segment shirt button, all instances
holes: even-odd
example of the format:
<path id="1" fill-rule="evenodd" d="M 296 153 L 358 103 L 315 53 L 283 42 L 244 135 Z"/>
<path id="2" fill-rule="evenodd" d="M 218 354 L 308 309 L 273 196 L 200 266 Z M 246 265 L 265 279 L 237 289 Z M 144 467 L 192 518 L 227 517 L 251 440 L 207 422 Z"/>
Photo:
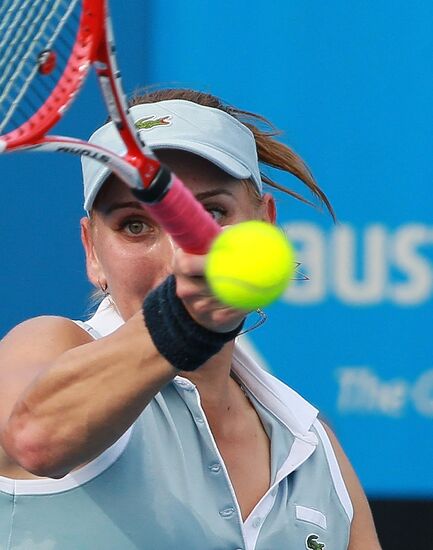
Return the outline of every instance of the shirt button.
<path id="1" fill-rule="evenodd" d="M 198 416 L 196 418 L 196 422 L 199 423 L 204 423 L 204 419 L 202 417 Z"/>
<path id="2" fill-rule="evenodd" d="M 261 525 L 262 521 L 260 517 L 256 517 L 253 521 L 252 525 L 254 528 L 258 528 Z"/>
<path id="3" fill-rule="evenodd" d="M 226 518 L 230 518 L 234 513 L 235 512 L 234 508 L 230 507 L 219 511 L 220 516 Z"/>
<path id="4" fill-rule="evenodd" d="M 208 467 L 210 471 L 216 473 L 220 472 L 221 468 L 221 465 L 218 463 L 214 463 Z"/>

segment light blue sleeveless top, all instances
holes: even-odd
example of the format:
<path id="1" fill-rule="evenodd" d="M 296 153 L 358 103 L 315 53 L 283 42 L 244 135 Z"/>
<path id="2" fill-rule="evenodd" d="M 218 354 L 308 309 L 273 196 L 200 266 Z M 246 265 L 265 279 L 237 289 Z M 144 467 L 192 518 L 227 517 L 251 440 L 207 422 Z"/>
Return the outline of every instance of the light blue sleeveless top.
<path id="1" fill-rule="evenodd" d="M 237 343 L 232 369 L 246 390 L 261 419 L 271 441 L 271 486 L 244 523 L 234 490 L 203 411 L 197 387 L 185 378 L 177 377 L 157 394 L 131 428 L 111 447 L 90 463 L 61 479 L 14 480 L 0 476 L 0 550 L 7 550 L 281 550 L 346 550 L 349 538 L 352 506 L 328 437 L 317 418 L 317 410 L 284 384 L 258 366 Z M 113 308 L 103 303 L 90 321 L 81 325 L 95 337 L 107 335 L 123 323 Z"/>

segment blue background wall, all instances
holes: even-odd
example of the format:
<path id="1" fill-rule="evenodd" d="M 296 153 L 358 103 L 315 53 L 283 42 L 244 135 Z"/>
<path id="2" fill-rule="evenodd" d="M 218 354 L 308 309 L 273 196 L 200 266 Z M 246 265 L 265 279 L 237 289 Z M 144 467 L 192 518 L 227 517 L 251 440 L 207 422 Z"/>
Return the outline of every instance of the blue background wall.
<path id="1" fill-rule="evenodd" d="M 272 4 L 249 0 L 211 2 L 155 0 L 149 8 L 144 1 L 130 0 L 127 4 L 111 2 L 125 88 L 130 92 L 142 84 L 157 83 L 194 87 L 220 95 L 229 102 L 267 116 L 285 131 L 283 139 L 305 158 L 336 209 L 340 224 L 334 226 L 329 216 L 282 195 L 277 196 L 281 224 L 296 243 L 302 268 L 311 280 L 294 284 L 280 302 L 269 308 L 267 325 L 252 334 L 250 342 L 272 371 L 317 405 L 336 431 L 370 496 L 433 497 L 433 428 L 433 365 L 431 335 L 433 279 L 433 203 L 430 193 L 433 170 L 432 156 L 433 38 L 431 31 L 433 7 L 430 1 L 326 2 L 276 0 Z M 0 230 L 2 235 L 0 285 L 0 334 L 25 318 L 46 313 L 80 318 L 86 313 L 89 292 L 79 240 L 79 219 L 82 214 L 79 162 L 65 156 L 17 155 L 1 158 Z M 92 78 L 57 131 L 85 137 L 106 118 Z M 279 181 L 300 190 L 295 179 L 273 174 Z"/>

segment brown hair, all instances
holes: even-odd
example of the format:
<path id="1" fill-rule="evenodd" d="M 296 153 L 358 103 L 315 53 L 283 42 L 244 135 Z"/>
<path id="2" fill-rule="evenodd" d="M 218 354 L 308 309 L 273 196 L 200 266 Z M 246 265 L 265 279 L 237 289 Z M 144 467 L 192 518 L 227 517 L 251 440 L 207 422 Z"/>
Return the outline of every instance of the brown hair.
<path id="1" fill-rule="evenodd" d="M 175 99 L 187 100 L 201 105 L 219 109 L 229 114 L 240 121 L 251 130 L 255 138 L 259 162 L 263 164 L 292 174 L 305 184 L 314 196 L 318 199 L 320 204 L 324 204 L 335 221 L 335 213 L 327 197 L 317 184 L 308 167 L 299 155 L 286 145 L 275 139 L 275 136 L 282 134 L 272 123 L 262 116 L 236 108 L 223 102 L 213 95 L 188 89 L 158 89 L 151 91 L 143 91 L 134 95 L 130 101 L 129 106 Z M 311 205 L 312 203 L 300 194 L 274 181 L 266 175 L 261 173 L 263 183 L 290 195 L 303 202 Z"/>

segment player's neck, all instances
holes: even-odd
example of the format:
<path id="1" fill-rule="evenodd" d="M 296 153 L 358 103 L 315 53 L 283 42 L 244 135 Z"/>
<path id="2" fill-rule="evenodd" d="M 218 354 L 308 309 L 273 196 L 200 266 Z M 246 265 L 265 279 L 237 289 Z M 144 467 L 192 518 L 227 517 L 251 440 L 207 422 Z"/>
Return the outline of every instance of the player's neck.
<path id="1" fill-rule="evenodd" d="M 233 391 L 233 387 L 238 385 L 230 376 L 233 349 L 234 343 L 230 342 L 215 356 L 194 372 L 186 373 L 182 372 L 182 376 L 186 377 L 195 384 L 200 395 L 202 405 L 206 413 L 224 414 L 232 409 L 238 393 Z"/>

